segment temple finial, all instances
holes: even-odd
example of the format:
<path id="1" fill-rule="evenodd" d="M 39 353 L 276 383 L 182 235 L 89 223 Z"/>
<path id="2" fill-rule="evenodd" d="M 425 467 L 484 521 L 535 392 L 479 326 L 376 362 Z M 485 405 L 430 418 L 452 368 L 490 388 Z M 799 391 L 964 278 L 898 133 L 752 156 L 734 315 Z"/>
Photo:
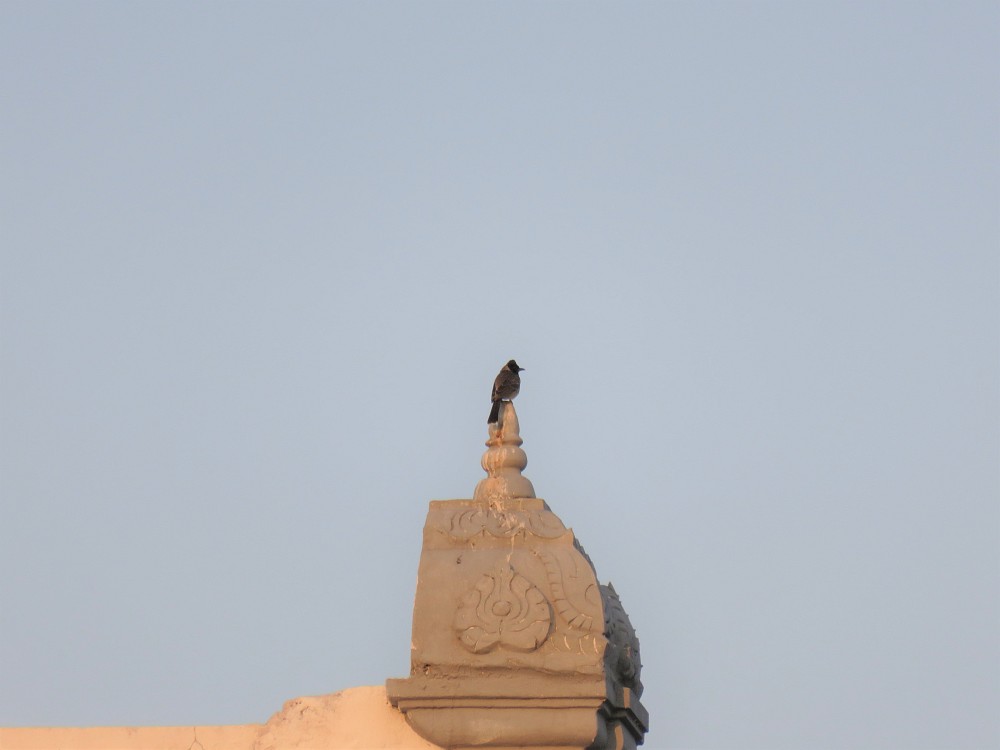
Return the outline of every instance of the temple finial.
<path id="1" fill-rule="evenodd" d="M 481 464 L 487 475 L 475 488 L 473 500 L 499 501 L 516 498 L 535 498 L 534 489 L 531 482 L 520 473 L 527 465 L 526 453 L 520 447 L 523 442 L 519 433 L 519 422 L 513 404 L 509 401 L 501 401 L 499 421 L 489 424 L 489 438 L 486 443 L 487 450 L 482 457 Z"/>

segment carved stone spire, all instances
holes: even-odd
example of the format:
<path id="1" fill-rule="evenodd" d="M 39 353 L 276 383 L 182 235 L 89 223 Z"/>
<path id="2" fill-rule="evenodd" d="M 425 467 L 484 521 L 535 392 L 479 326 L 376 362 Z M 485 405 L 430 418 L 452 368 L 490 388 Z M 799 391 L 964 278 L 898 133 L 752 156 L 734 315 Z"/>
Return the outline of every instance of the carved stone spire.
<path id="1" fill-rule="evenodd" d="M 487 451 L 482 455 L 481 464 L 488 476 L 479 482 L 474 492 L 473 499 L 482 501 L 497 502 L 517 498 L 535 498 L 535 492 L 532 483 L 520 473 L 527 465 L 526 452 L 520 447 L 523 442 L 519 433 L 519 422 L 513 404 L 509 401 L 503 401 L 499 421 L 488 425 L 490 437 L 486 443 Z"/>
<path id="2" fill-rule="evenodd" d="M 431 501 L 424 530 L 413 615 L 410 677 L 387 680 L 387 698 L 419 735 L 443 750 L 636 750 L 647 732 L 649 716 L 639 699 L 642 689 L 638 640 L 613 587 L 600 585 L 593 564 L 570 530 L 534 492 L 531 482 L 520 473 L 527 465 L 514 406 L 504 398 L 493 400 L 498 410 L 481 463 L 488 476 L 477 484 L 473 499 Z"/>

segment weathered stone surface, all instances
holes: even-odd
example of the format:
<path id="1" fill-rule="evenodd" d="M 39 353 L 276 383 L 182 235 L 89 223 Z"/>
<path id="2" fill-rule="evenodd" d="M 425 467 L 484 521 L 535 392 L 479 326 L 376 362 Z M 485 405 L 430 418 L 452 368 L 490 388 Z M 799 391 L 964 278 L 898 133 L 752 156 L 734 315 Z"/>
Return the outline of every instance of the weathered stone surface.
<path id="1" fill-rule="evenodd" d="M 605 640 L 600 588 L 589 560 L 576 545 L 573 533 L 563 525 L 542 499 L 531 498 L 495 503 L 471 500 L 432 501 L 426 522 L 414 614 L 412 668 L 426 674 L 452 674 L 469 666 L 472 651 L 477 669 L 533 668 L 552 674 L 601 674 Z"/>
<path id="2" fill-rule="evenodd" d="M 604 684 L 599 677 L 580 680 L 517 672 L 511 672 L 502 677 L 432 678 L 388 681 L 390 698 L 420 735 L 431 738 L 446 748 L 487 747 L 494 749 L 548 747 L 588 747 L 600 732 L 599 709 L 604 701 Z"/>

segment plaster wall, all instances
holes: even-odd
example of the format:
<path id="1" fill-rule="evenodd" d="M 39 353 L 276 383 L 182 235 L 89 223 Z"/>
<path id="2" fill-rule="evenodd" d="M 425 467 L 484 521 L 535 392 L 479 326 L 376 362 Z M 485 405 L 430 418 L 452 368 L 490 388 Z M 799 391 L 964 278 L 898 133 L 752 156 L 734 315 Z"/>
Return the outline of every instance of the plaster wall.
<path id="1" fill-rule="evenodd" d="M 0 728 L 0 749 L 5 750 L 139 750 L 200 750 L 199 745 L 206 750 L 250 750 L 263 726 L 259 725 L 248 725 L 195 727 L 99 727 L 77 728 L 56 727 L 36 728 Z"/>
<path id="2" fill-rule="evenodd" d="M 223 726 L 42 728 L 0 728 L 0 750 L 391 750 L 441 750 L 415 734 L 402 715 L 388 703 L 384 686 L 354 688 L 330 695 L 292 699 L 264 724 Z"/>

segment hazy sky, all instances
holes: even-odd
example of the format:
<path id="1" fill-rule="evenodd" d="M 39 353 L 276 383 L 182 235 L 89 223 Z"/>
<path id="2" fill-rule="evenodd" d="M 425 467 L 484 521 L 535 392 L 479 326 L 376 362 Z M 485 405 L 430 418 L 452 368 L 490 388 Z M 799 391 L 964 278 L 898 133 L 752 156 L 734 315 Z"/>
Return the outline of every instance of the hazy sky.
<path id="1" fill-rule="evenodd" d="M 359 3 L 5 2 L 0 18 L 0 725 L 262 723 L 288 699 L 406 676 L 421 529 L 429 499 L 469 497 L 479 477 L 492 377 L 510 356 L 527 368 L 518 407 L 531 481 L 615 586 L 641 637 L 651 750 L 977 750 L 1000 747 L 1000 9 L 995 3 Z"/>

